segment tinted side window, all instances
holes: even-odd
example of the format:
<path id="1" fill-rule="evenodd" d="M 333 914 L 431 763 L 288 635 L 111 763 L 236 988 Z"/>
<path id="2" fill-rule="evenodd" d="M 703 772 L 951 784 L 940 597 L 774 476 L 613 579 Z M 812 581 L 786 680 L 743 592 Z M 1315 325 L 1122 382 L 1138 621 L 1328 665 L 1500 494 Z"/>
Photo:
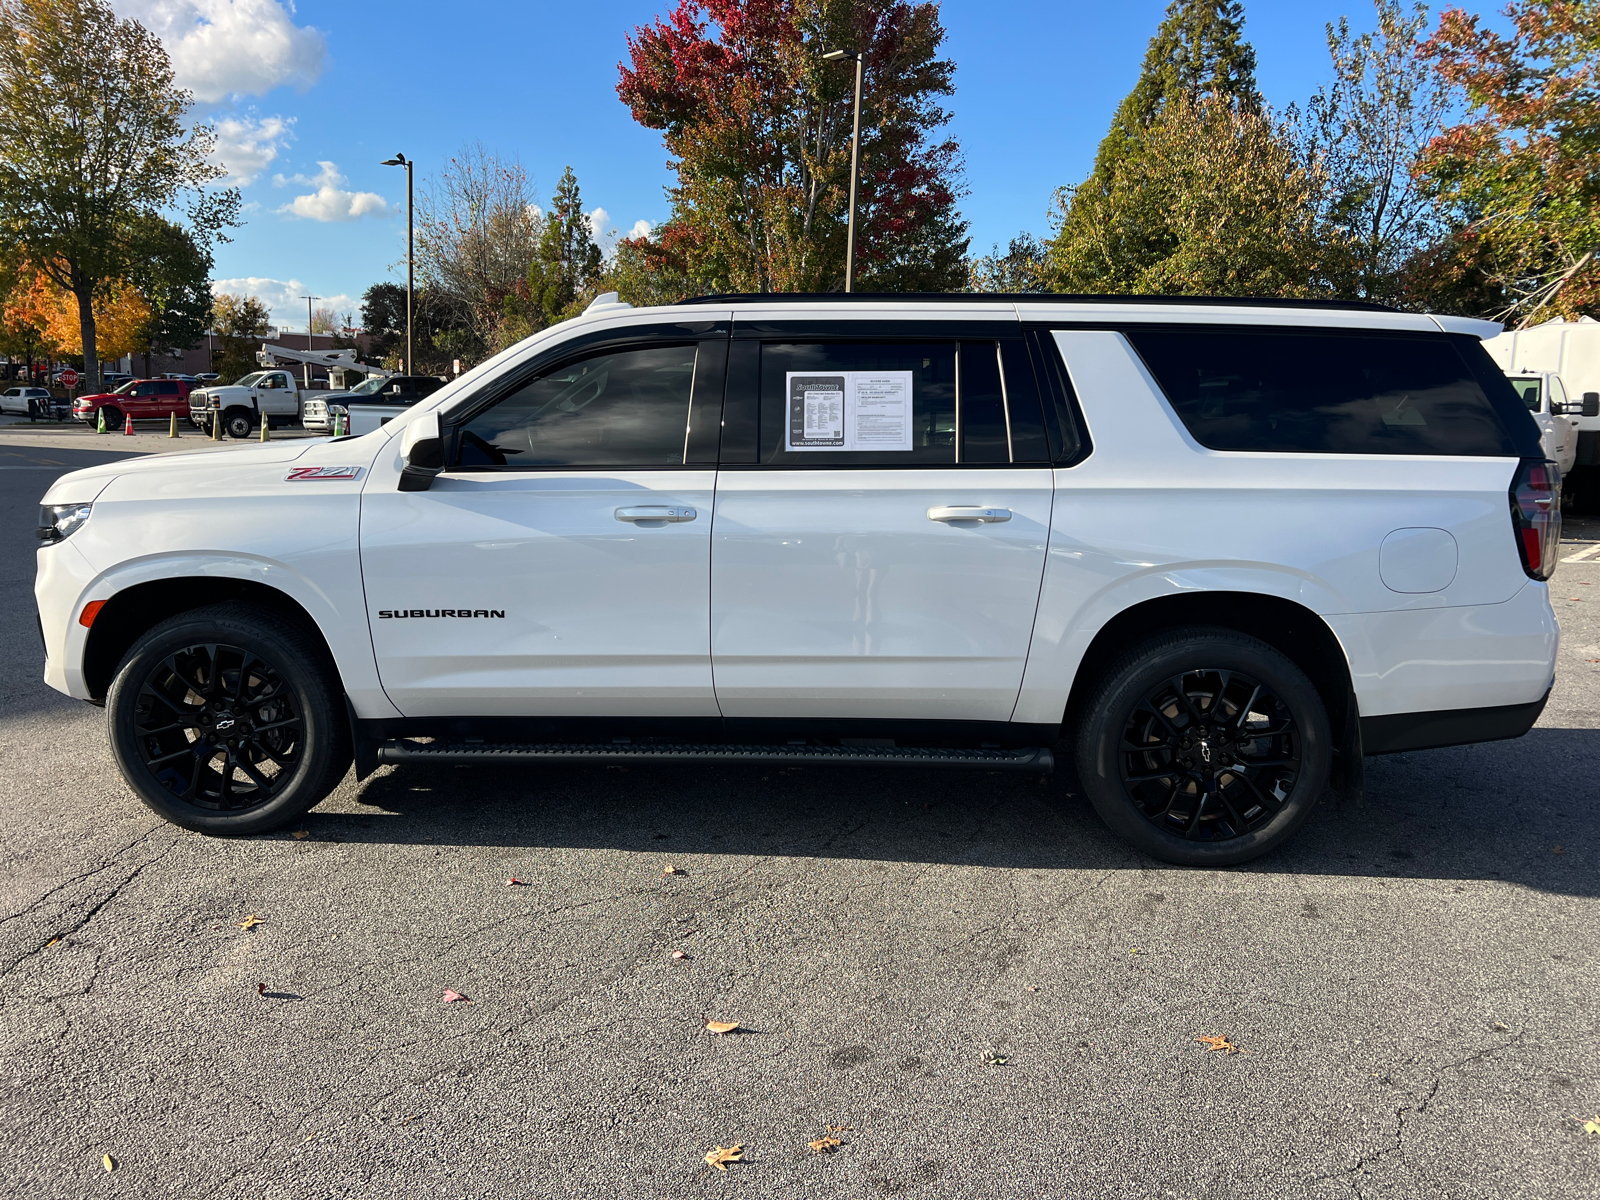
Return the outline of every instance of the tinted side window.
<path id="1" fill-rule="evenodd" d="M 954 342 L 836 342 L 828 343 L 763 343 L 760 367 L 760 462 L 814 467 L 953 464 L 956 460 L 956 355 Z"/>
<path id="2" fill-rule="evenodd" d="M 959 383 L 958 402 L 961 437 L 960 461 L 966 463 L 1009 463 L 1011 459 L 1007 422 L 1006 398 L 1001 374 L 998 344 L 993 342 L 962 342 L 959 349 Z"/>
<path id="3" fill-rule="evenodd" d="M 1513 386 L 1530 413 L 1538 413 L 1541 408 L 1540 384 L 1538 380 L 1515 379 L 1511 381 Z"/>
<path id="4" fill-rule="evenodd" d="M 458 437 L 458 465 L 465 467 L 564 467 L 587 468 L 682 465 L 697 349 L 690 345 L 607 351 L 568 362 L 537 377 L 464 425 Z"/>
<path id="5" fill-rule="evenodd" d="M 1145 327 L 1126 332 L 1190 433 L 1203 445 L 1218 450 L 1384 454 L 1514 456 L 1518 453 L 1476 377 L 1450 339 L 1444 337 L 1263 330 L 1251 331 Z"/>

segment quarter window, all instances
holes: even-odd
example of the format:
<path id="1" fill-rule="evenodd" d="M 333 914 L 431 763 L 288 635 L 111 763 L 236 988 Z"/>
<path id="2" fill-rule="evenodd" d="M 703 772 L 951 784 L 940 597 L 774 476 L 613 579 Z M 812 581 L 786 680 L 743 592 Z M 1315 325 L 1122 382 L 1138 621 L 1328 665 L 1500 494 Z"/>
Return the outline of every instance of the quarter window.
<path id="1" fill-rule="evenodd" d="M 1184 424 L 1199 443 L 1214 450 L 1371 454 L 1515 456 L 1517 452 L 1490 400 L 1456 346 L 1445 337 L 1145 327 L 1126 333 Z"/>
<path id="2" fill-rule="evenodd" d="M 523 467 L 611 468 L 679 465 L 683 464 L 697 348 L 692 345 L 607 351 L 578 359 L 542 374 L 467 423 L 458 436 L 458 465 L 468 468 Z"/>

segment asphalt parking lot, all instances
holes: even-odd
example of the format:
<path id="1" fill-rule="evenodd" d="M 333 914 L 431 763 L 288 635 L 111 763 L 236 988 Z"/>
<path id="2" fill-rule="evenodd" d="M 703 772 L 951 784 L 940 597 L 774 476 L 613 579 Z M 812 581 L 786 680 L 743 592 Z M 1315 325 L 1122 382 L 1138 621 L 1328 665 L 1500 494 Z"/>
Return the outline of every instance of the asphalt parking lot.
<path id="1" fill-rule="evenodd" d="M 1600 1043 L 1600 619 L 1600 556 L 1560 567 L 1552 588 L 1564 635 L 1557 689 L 1536 730 L 1517 741 L 1369 760 L 1365 807 L 1324 806 L 1290 848 L 1242 869 L 1169 869 L 1114 842 L 1060 773 L 1046 783 L 1000 775 L 738 767 L 387 768 L 360 786 L 349 780 L 296 830 L 243 840 L 213 840 L 160 823 L 117 779 L 99 711 L 43 687 L 31 589 L 35 505 L 54 473 L 106 459 L 123 439 L 0 432 L 0 811 L 0 1191 L 26 1197 L 314 1198 L 319 1197 L 979 1197 L 1073 1200 L 1169 1197 L 1556 1198 L 1600 1196 Z M 1569 555 L 1600 539 L 1600 522 L 1569 522 Z M 738 1143 L 743 1157 L 718 1173 L 703 1156 Z M 721 1036 L 704 1031 L 707 1019 L 740 1023 Z"/>

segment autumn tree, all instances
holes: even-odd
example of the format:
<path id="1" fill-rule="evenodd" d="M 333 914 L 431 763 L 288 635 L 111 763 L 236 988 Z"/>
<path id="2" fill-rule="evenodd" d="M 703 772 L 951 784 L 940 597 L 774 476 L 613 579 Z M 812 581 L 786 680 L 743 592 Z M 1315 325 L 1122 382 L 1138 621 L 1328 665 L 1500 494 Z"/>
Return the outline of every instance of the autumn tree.
<path id="1" fill-rule="evenodd" d="M 134 20 L 119 20 L 106 0 L 0 0 L 0 233 L 75 298 L 87 385 L 98 384 L 100 348 L 94 306 L 125 284 L 138 257 L 138 222 L 170 210 L 177 199 L 190 198 L 185 222 L 204 243 L 236 219 L 237 191 L 207 192 L 204 186 L 224 172 L 207 160 L 214 141 L 210 126 L 185 123 L 192 96 L 175 85 L 170 60 L 159 39 Z"/>
<path id="2" fill-rule="evenodd" d="M 537 258 L 544 225 L 535 202 L 532 179 L 517 159 L 503 159 L 477 144 L 462 150 L 437 177 L 427 184 L 419 201 L 416 260 L 420 286 L 427 295 L 429 328 L 459 330 L 458 355 L 472 362 L 498 346 L 508 300 L 526 288 L 529 272 Z M 425 323 L 420 313 L 413 316 L 418 329 Z"/>
<path id="3" fill-rule="evenodd" d="M 138 248 L 129 277 L 149 305 L 150 315 L 143 329 L 139 351 L 143 355 L 145 375 L 151 374 L 151 354 L 177 354 L 199 343 L 209 324 L 213 307 L 209 279 L 214 261 L 208 248 L 181 226 L 164 218 L 147 216 L 134 223 L 133 243 Z"/>
<path id="4" fill-rule="evenodd" d="M 630 271 L 662 266 L 672 291 L 680 281 L 716 290 L 756 292 L 837 290 L 843 286 L 850 165 L 853 77 L 849 65 L 823 62 L 822 53 L 838 46 L 864 54 L 856 277 L 861 290 L 954 290 L 965 284 L 966 225 L 955 208 L 962 187 L 959 147 L 942 132 L 950 117 L 939 101 L 953 94 L 954 63 L 938 56 L 945 37 L 936 3 L 892 0 L 680 0 L 665 19 L 634 30 L 617 91 L 641 125 L 661 131 L 677 181 L 668 191 L 673 214 L 650 238 L 625 251 Z"/>
<path id="5" fill-rule="evenodd" d="M 255 357 L 261 343 L 271 336 L 270 311 L 260 299 L 252 295 L 243 297 L 221 294 L 214 298 L 211 323 L 220 345 L 220 356 L 213 368 L 224 383 L 230 383 L 261 368 Z"/>
<path id="6" fill-rule="evenodd" d="M 1468 108 L 1468 118 L 1440 135 L 1428 147 L 1422 164 L 1436 193 L 1457 214 L 1475 258 L 1472 265 L 1505 291 L 1508 299 L 1499 315 L 1526 326 L 1552 316 L 1574 317 L 1600 309 L 1600 181 L 1600 7 L 1591 0 L 1511 0 L 1504 11 L 1513 29 L 1509 37 L 1480 26 L 1480 18 L 1455 8 L 1445 11 L 1426 49 L 1446 83 L 1459 90 Z"/>

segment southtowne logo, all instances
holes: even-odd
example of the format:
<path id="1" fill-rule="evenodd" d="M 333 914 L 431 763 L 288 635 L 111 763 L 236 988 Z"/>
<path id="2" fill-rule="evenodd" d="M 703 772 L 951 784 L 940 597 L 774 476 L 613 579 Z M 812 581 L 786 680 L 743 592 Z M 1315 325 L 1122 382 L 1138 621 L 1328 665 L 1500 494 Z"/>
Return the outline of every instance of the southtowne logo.
<path id="1" fill-rule="evenodd" d="M 380 610 L 378 614 L 380 619 L 441 618 L 494 618 L 503 619 L 506 615 L 505 610 L 496 610 L 440 609 L 436 610 L 413 609 L 409 610 Z"/>

